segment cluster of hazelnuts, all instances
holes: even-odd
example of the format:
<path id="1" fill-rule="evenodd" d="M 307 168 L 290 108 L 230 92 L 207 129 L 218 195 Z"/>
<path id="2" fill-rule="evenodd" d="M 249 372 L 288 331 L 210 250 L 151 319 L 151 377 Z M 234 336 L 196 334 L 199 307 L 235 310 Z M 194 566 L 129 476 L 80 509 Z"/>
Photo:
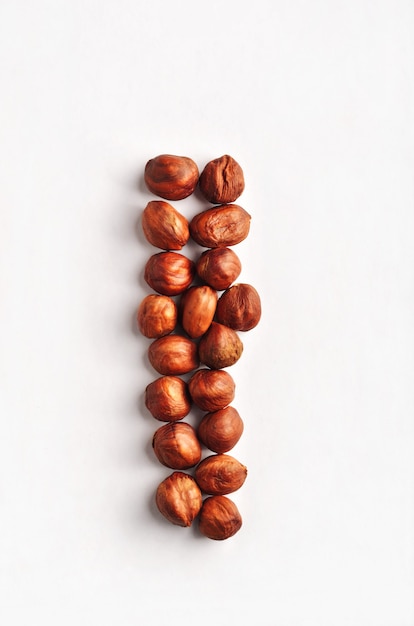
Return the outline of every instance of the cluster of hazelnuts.
<path id="1" fill-rule="evenodd" d="M 162 251 L 151 256 L 146 264 L 144 274 L 145 282 L 157 293 L 147 295 L 140 304 L 137 315 L 138 327 L 143 335 L 153 340 L 148 349 L 148 357 L 152 366 L 161 376 L 149 384 L 145 391 L 145 405 L 154 418 L 166 423 L 155 432 L 152 443 L 155 455 L 161 463 L 175 471 L 158 485 L 155 498 L 158 509 L 167 520 L 179 526 L 190 526 L 198 515 L 200 532 L 211 539 L 222 540 L 234 535 L 242 526 L 242 518 L 235 503 L 226 496 L 240 488 L 246 479 L 247 468 L 236 459 L 226 453 L 236 445 L 243 431 L 243 422 L 237 410 L 230 405 L 235 395 L 235 381 L 225 369 L 237 362 L 243 352 L 243 345 L 237 331 L 248 331 L 258 324 L 261 314 L 260 296 L 252 285 L 235 282 L 241 271 L 241 262 L 231 247 L 246 239 L 250 226 L 250 215 L 234 202 L 245 188 L 242 168 L 232 157 L 225 155 L 208 163 L 200 175 L 196 163 L 190 158 L 163 154 L 146 163 L 144 179 L 148 189 L 159 197 L 174 201 L 188 197 L 198 185 L 201 193 L 213 206 L 194 216 L 190 222 L 169 203 L 162 200 L 149 201 L 142 214 L 142 228 L 147 241 Z M 205 249 L 195 262 L 178 252 L 189 241 L 190 237 Z M 192 403 L 206 413 L 196 429 L 181 420 L 190 412 Z M 202 444 L 215 453 L 202 460 Z M 195 467 L 194 476 L 182 471 Z M 179 376 L 190 374 L 188 382 Z"/>

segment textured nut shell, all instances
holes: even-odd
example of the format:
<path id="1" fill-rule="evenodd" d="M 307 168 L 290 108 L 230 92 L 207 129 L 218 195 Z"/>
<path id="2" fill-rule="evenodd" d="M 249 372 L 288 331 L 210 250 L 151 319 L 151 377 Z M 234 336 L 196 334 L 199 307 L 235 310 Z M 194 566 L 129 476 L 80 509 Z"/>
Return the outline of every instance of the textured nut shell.
<path id="1" fill-rule="evenodd" d="M 241 356 L 243 351 L 243 344 L 236 332 L 230 328 L 216 322 L 212 322 L 211 326 L 201 339 L 199 345 L 199 357 L 201 362 L 213 369 L 219 369 L 229 367 L 237 362 Z"/>
<path id="2" fill-rule="evenodd" d="M 187 242 L 189 238 L 189 225 L 187 219 L 168 203 L 163 201 L 151 201 L 147 205 L 142 214 L 142 228 L 145 236 L 149 243 L 156 247 L 166 250 L 180 250 Z"/>
<path id="3" fill-rule="evenodd" d="M 227 326 L 235 330 L 243 331 L 247 331 L 253 328 L 259 323 L 261 316 L 261 304 L 260 297 L 255 288 L 248 284 L 241 283 L 232 286 L 222 294 L 218 301 L 216 312 L 216 318 L 218 322 Z"/>
<path id="4" fill-rule="evenodd" d="M 196 264 L 196 270 L 199 277 L 206 283 L 218 291 L 226 290 L 239 276 L 242 268 L 240 260 L 234 251 L 228 248 L 213 248 L 202 253 Z"/>
<path id="5" fill-rule="evenodd" d="M 148 352 L 148 357 L 151 364 L 158 373 L 166 375 L 181 375 L 189 372 L 197 368 L 199 364 L 197 346 L 194 342 L 187 338 L 179 335 L 169 335 L 155 340 L 149 347 Z"/>
<path id="6" fill-rule="evenodd" d="M 243 171 L 241 167 L 234 158 L 228 155 L 224 155 L 209 162 L 205 167 L 200 176 L 199 183 L 200 190 L 206 199 L 213 204 L 230 203 L 235 201 L 242 193 L 245 185 Z"/>
<path id="7" fill-rule="evenodd" d="M 183 293 L 180 304 L 180 312 L 181 322 L 184 329 L 190 337 L 197 338 L 203 335 L 211 325 L 216 310 L 217 302 L 217 292 L 208 285 L 191 287 Z"/>
<path id="8" fill-rule="evenodd" d="M 188 197 L 194 190 L 198 182 L 199 174 L 198 168 L 196 164 L 191 158 L 166 154 L 162 154 L 148 161 L 145 167 L 144 179 L 149 190 L 153 193 L 168 200 L 179 200 Z"/>
<path id="9" fill-rule="evenodd" d="M 180 294 L 190 286 L 195 274 L 195 263 L 183 255 L 176 252 L 161 252 L 151 256 L 147 261 L 144 272 L 144 279 L 150 287 L 159 293 L 165 295 L 172 296 Z"/>
<path id="10" fill-rule="evenodd" d="M 224 247 L 236 245 L 246 238 L 249 232 L 251 216 L 241 206 L 234 204 L 227 204 L 208 209 L 196 215 L 190 222 L 190 233 L 193 239 L 200 245 L 210 248 Z"/>
<path id="11" fill-rule="evenodd" d="M 244 427 L 243 422 L 238 412 L 235 408 L 229 406 L 221 410 L 206 414 L 201 421 L 198 428 L 198 437 L 205 446 L 216 453 L 223 453 L 227 452 L 233 448 L 239 440 L 243 432 Z"/>
<path id="12" fill-rule="evenodd" d="M 213 495 L 225 495 L 239 489 L 243 484 L 247 476 L 247 468 L 232 456 L 225 454 L 217 454 L 205 458 L 197 467 L 195 471 L 195 478 L 201 490 L 206 493 Z"/>
<path id="13" fill-rule="evenodd" d="M 178 422 L 164 425 L 157 430 L 153 436 L 152 445 L 156 456 L 161 463 L 166 466 L 178 470 L 187 469 L 196 465 L 200 461 L 201 455 L 201 446 L 194 429 L 187 423 Z"/>
<path id="14" fill-rule="evenodd" d="M 158 338 L 167 335 L 173 331 L 177 322 L 177 307 L 175 303 L 169 296 L 150 294 L 143 299 L 138 309 L 137 316 L 137 321 L 140 332 L 148 338 Z"/>
<path id="15" fill-rule="evenodd" d="M 203 410 L 211 412 L 227 407 L 233 400 L 235 395 L 235 384 L 233 379 L 226 371 L 220 370 L 215 370 L 201 369 L 194 373 L 188 384 L 190 394 L 195 404 Z"/>
<path id="16" fill-rule="evenodd" d="M 216 540 L 224 540 L 229 538 L 236 534 L 240 529 L 242 525 L 242 517 L 237 507 L 234 502 L 225 496 L 210 496 L 205 499 L 200 512 L 199 521 L 199 529 L 202 534 L 211 539 Z"/>
<path id="17" fill-rule="evenodd" d="M 200 511 L 202 503 L 202 494 L 194 479 L 186 473 L 180 472 L 174 472 L 162 482 L 161 482 L 156 491 L 156 504 L 160 512 L 167 520 L 176 525 L 187 527 L 191 526 L 193 521 Z"/>
<path id="18" fill-rule="evenodd" d="M 189 412 L 191 408 L 191 399 L 186 382 L 175 376 L 162 376 L 149 384 L 146 388 L 145 393 L 145 404 L 153 417 L 161 421 L 175 421 L 184 418 Z"/>

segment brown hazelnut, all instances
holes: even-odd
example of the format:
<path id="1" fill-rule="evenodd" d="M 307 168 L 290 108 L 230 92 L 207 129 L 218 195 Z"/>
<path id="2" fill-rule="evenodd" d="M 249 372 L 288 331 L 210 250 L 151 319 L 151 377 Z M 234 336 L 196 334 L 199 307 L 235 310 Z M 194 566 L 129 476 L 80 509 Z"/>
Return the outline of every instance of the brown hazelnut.
<path id="1" fill-rule="evenodd" d="M 234 398 L 235 392 L 235 384 L 233 378 L 225 370 L 217 370 L 201 369 L 193 374 L 188 384 L 190 394 L 195 404 L 204 411 L 212 412 L 224 408 L 230 404 Z"/>
<path id="2" fill-rule="evenodd" d="M 243 171 L 240 165 L 229 154 L 208 162 L 200 176 L 199 183 L 200 191 L 210 203 L 217 204 L 234 202 L 242 193 L 245 185 Z"/>
<path id="3" fill-rule="evenodd" d="M 242 518 L 238 509 L 234 502 L 225 496 L 217 495 L 219 496 L 209 496 L 204 501 L 200 512 L 199 521 L 199 529 L 202 534 L 207 537 L 214 540 L 224 540 L 229 538 L 236 534 L 240 529 L 242 525 Z"/>
<path id="4" fill-rule="evenodd" d="M 203 252 L 196 263 L 196 270 L 199 277 L 206 283 L 218 291 L 226 290 L 239 276 L 242 268 L 240 260 L 234 251 L 228 248 L 214 248 Z"/>
<path id="5" fill-rule="evenodd" d="M 194 479 L 188 474 L 181 472 L 173 472 L 171 475 L 161 482 L 156 491 L 156 504 L 161 514 L 169 521 L 173 524 L 185 527 L 189 527 L 201 509 L 202 503 L 202 495 L 200 490 Z"/>
<path id="6" fill-rule="evenodd" d="M 251 216 L 241 207 L 235 204 L 226 204 L 219 206 L 210 208 L 196 215 L 190 222 L 190 233 L 193 239 L 200 245 L 209 248 L 226 247 L 236 245 L 245 239 L 249 233 Z"/>
<path id="7" fill-rule="evenodd" d="M 191 399 L 186 382 L 180 378 L 175 376 L 163 376 L 151 382 L 146 388 L 145 393 L 145 404 L 153 417 L 161 421 L 175 421 L 180 420 L 186 416 L 190 411 L 191 407 Z"/>
<path id="8" fill-rule="evenodd" d="M 142 228 L 146 238 L 153 246 L 166 250 L 180 250 L 187 242 L 189 238 L 189 225 L 187 219 L 168 203 L 163 201 L 151 201 L 147 205 L 142 214 Z"/>
<path id="9" fill-rule="evenodd" d="M 155 455 L 162 464 L 173 469 L 186 469 L 194 466 L 200 461 L 201 455 L 201 446 L 195 431 L 190 424 L 180 422 L 166 424 L 159 428 L 155 433 L 153 437 L 152 444 Z"/>
<path id="10" fill-rule="evenodd" d="M 144 279 L 150 287 L 159 293 L 170 296 L 178 295 L 187 289 L 190 285 L 194 277 L 195 271 L 195 263 L 183 255 L 176 252 L 162 252 L 152 255 L 147 261 L 144 272 Z"/>
<path id="11" fill-rule="evenodd" d="M 243 351 L 243 344 L 236 332 L 230 328 L 213 321 L 210 327 L 200 340 L 199 347 L 199 357 L 201 362 L 213 369 L 219 369 L 229 367 L 238 361 Z"/>
<path id="12" fill-rule="evenodd" d="M 198 168 L 195 162 L 191 159 L 187 157 L 178 156 L 167 154 L 162 154 L 148 161 L 145 167 L 144 179 L 149 190 L 153 193 L 168 200 L 179 200 L 188 197 L 194 190 L 198 182 L 199 176 Z"/>
<path id="13" fill-rule="evenodd" d="M 216 318 L 218 322 L 235 330 L 242 331 L 247 331 L 253 328 L 259 323 L 261 316 L 261 304 L 260 297 L 255 288 L 248 284 L 240 283 L 232 286 L 222 294 L 218 301 L 216 312 Z"/>
<path id="14" fill-rule="evenodd" d="M 206 493 L 213 495 L 225 495 L 239 489 L 245 481 L 247 474 L 247 468 L 232 456 L 225 454 L 217 454 L 205 458 L 197 467 L 195 471 L 195 478 L 201 490 Z"/>
<path id="15" fill-rule="evenodd" d="M 149 360 L 154 369 L 161 374 L 168 375 L 179 375 L 187 373 L 197 368 L 199 364 L 196 344 L 188 338 L 178 335 L 168 335 L 155 340 L 149 347 L 148 352 Z"/>
<path id="16" fill-rule="evenodd" d="M 206 414 L 201 421 L 198 427 L 198 437 L 205 446 L 216 453 L 223 453 L 227 452 L 233 448 L 239 440 L 243 432 L 244 427 L 243 422 L 238 412 L 235 408 L 229 406 L 221 410 Z"/>
<path id="17" fill-rule="evenodd" d="M 203 286 L 193 286 L 183 293 L 180 302 L 180 314 L 182 326 L 188 335 L 193 338 L 198 338 L 206 332 L 210 325 L 214 317 L 217 303 L 217 292 L 209 286 L 205 285 Z"/>
<path id="18" fill-rule="evenodd" d="M 143 299 L 138 309 L 137 316 L 137 321 L 139 329 L 145 337 L 155 339 L 167 335 L 173 331 L 177 322 L 177 307 L 174 301 L 169 296 L 150 294 Z"/>

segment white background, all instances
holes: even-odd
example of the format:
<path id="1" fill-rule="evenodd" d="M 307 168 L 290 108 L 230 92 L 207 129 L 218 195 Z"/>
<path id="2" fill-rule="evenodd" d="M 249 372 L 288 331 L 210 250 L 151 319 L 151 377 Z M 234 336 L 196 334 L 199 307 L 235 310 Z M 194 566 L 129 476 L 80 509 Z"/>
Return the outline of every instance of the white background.
<path id="1" fill-rule="evenodd" d="M 409 0 L 211 0 L 201 3 L 184 0 L 2 0 L 0 7 L 0 412 L 0 616 L 3 625 L 200 625 L 257 624 L 263 626 L 413 626 L 414 622 L 414 317 L 414 242 L 414 4 Z M 239 203 L 253 215 L 250 237 L 236 249 L 243 262 L 242 281 L 254 284 L 263 298 L 263 318 L 259 327 L 244 335 L 244 356 L 232 370 L 238 388 L 235 404 L 245 420 L 245 435 L 232 453 L 250 468 L 245 486 L 233 496 L 245 518 L 241 533 L 226 542 L 214 542 L 167 523 L 154 508 L 153 490 L 168 472 L 154 460 L 149 441 L 159 425 L 143 407 L 143 389 L 155 376 L 144 356 L 149 342 L 137 334 L 133 321 L 138 302 L 150 291 L 143 281 L 143 265 L 155 249 L 145 242 L 138 226 L 142 209 L 152 196 L 143 188 L 142 175 L 146 160 L 163 152 L 192 156 L 199 165 L 228 152 L 243 166 L 248 186 Z M 197 196 L 176 206 L 189 218 L 206 206 Z"/>

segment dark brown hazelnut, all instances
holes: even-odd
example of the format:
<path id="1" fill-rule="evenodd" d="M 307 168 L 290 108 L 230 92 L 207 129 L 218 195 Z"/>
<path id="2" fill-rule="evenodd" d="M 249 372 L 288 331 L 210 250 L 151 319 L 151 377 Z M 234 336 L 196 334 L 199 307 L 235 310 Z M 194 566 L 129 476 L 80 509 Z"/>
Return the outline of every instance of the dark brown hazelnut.
<path id="1" fill-rule="evenodd" d="M 145 404 L 153 417 L 161 421 L 170 422 L 183 419 L 190 411 L 191 407 L 191 398 L 188 391 L 187 383 L 180 378 L 175 376 L 163 376 L 151 382 L 146 388 L 145 393 Z"/>
<path id="2" fill-rule="evenodd" d="M 180 294 L 190 286 L 195 274 L 195 263 L 180 253 L 167 251 L 155 254 L 150 257 L 146 264 L 144 272 L 144 279 L 150 287 L 159 293 L 165 295 L 172 296 Z"/>
<path id="3" fill-rule="evenodd" d="M 166 375 L 181 375 L 189 372 L 197 368 L 199 364 L 197 345 L 191 340 L 185 337 L 178 335 L 168 335 L 157 339 L 150 344 L 148 351 L 148 357 L 151 364 L 158 373 Z"/>
<path id="4" fill-rule="evenodd" d="M 206 493 L 213 495 L 225 495 L 239 489 L 243 484 L 247 476 L 247 468 L 232 456 L 225 454 L 217 454 L 205 458 L 197 467 L 195 471 L 195 479 L 201 490 Z"/>
<path id="5" fill-rule="evenodd" d="M 222 294 L 218 301 L 216 312 L 216 318 L 218 322 L 235 330 L 242 331 L 247 331 L 253 328 L 259 323 L 261 316 L 261 304 L 260 297 L 255 288 L 248 284 L 240 283 L 232 286 Z"/>
<path id="6" fill-rule="evenodd" d="M 240 260 L 234 251 L 228 248 L 214 248 L 203 252 L 196 263 L 196 271 L 201 280 L 220 292 L 221 291 L 227 289 L 239 276 L 242 268 Z"/>
<path id="7" fill-rule="evenodd" d="M 146 238 L 153 246 L 166 250 L 180 250 L 187 242 L 189 238 L 189 225 L 187 219 L 168 203 L 163 201 L 151 201 L 147 205 L 142 214 L 142 228 Z"/>
<path id="8" fill-rule="evenodd" d="M 210 327 L 200 340 L 199 347 L 199 357 L 201 362 L 213 369 L 220 369 L 228 367 L 236 363 L 241 356 L 243 349 L 243 344 L 236 332 L 230 328 L 213 321 Z"/>
<path id="9" fill-rule="evenodd" d="M 148 161 L 145 167 L 144 179 L 149 190 L 153 193 L 168 200 L 179 200 L 188 197 L 194 190 L 198 182 L 199 176 L 198 168 L 195 162 L 191 159 L 187 157 L 178 156 L 167 154 L 162 154 Z"/>
<path id="10" fill-rule="evenodd" d="M 200 245 L 209 248 L 226 247 L 236 245 L 245 239 L 249 233 L 251 216 L 241 207 L 235 204 L 226 204 L 219 206 L 210 208 L 196 215 L 190 222 L 190 233 L 193 239 Z"/>
<path id="11" fill-rule="evenodd" d="M 225 155 L 208 162 L 200 176 L 199 183 L 199 187 L 201 192 L 208 201 L 214 204 L 230 203 L 235 201 L 242 193 L 245 185 L 243 171 L 240 165 L 230 155 Z"/>
<path id="12" fill-rule="evenodd" d="M 179 307 L 182 326 L 188 335 L 193 338 L 197 338 L 203 335 L 209 327 L 214 317 L 217 303 L 217 292 L 207 285 L 195 286 L 191 287 L 182 294 Z"/>
<path id="13" fill-rule="evenodd" d="M 181 472 L 173 472 L 171 475 L 161 482 L 156 491 L 156 504 L 161 514 L 169 521 L 173 524 L 185 527 L 189 527 L 201 509 L 202 503 L 202 494 L 195 480 L 188 474 Z"/>
<path id="14" fill-rule="evenodd" d="M 207 497 L 204 501 L 200 512 L 199 521 L 199 529 L 202 534 L 207 537 L 214 540 L 224 540 L 229 538 L 236 534 L 240 529 L 242 525 L 242 518 L 238 509 L 234 502 L 227 497 L 218 495 Z"/>
<path id="15" fill-rule="evenodd" d="M 139 329 L 145 337 L 155 339 L 166 335 L 172 332 L 175 328 L 177 321 L 177 307 L 175 303 L 170 297 L 162 295 L 150 294 L 143 299 L 138 309 L 137 316 L 137 321 Z"/>
<path id="16" fill-rule="evenodd" d="M 187 469 L 196 465 L 200 461 L 201 455 L 201 446 L 195 431 L 190 424 L 181 422 L 177 422 L 164 425 L 157 430 L 153 436 L 152 445 L 156 456 L 161 463 L 166 466 L 177 470 Z"/>
<path id="17" fill-rule="evenodd" d="M 198 437 L 205 446 L 216 453 L 225 453 L 232 449 L 238 442 L 243 432 L 244 427 L 243 422 L 238 412 L 235 408 L 229 406 L 225 408 L 205 415 L 198 426 Z"/>
<path id="18" fill-rule="evenodd" d="M 227 407 L 233 400 L 235 395 L 235 384 L 233 378 L 225 370 L 217 370 L 201 369 L 193 374 L 188 384 L 190 394 L 195 404 L 203 410 L 211 412 Z"/>

